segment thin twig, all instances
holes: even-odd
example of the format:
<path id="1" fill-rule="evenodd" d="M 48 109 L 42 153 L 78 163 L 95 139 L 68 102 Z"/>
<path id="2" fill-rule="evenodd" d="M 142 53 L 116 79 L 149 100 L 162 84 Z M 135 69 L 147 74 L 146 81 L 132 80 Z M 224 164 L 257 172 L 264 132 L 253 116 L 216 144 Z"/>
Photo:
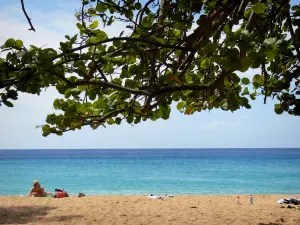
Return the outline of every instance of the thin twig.
<path id="1" fill-rule="evenodd" d="M 31 20 L 28 15 L 25 9 L 24 2 L 25 1 L 21 0 L 22 8 L 23 11 L 29 24 L 30 24 L 30 29 L 28 30 L 33 30 L 35 33 L 35 28 L 33 26 L 31 22 Z"/>
<path id="2" fill-rule="evenodd" d="M 263 63 L 262 66 L 262 74 L 264 78 L 264 93 L 265 91 L 264 96 L 264 104 L 266 104 L 267 99 L 267 95 L 268 89 L 267 82 L 268 74 L 265 67 L 265 63 Z"/>

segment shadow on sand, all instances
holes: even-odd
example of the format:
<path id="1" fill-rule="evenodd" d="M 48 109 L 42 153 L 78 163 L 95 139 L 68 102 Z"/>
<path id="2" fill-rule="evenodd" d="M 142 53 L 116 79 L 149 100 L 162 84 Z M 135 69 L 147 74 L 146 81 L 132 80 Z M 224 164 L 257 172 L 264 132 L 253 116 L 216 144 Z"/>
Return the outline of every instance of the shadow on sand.
<path id="1" fill-rule="evenodd" d="M 44 223 L 57 222 L 61 222 L 70 220 L 76 218 L 81 217 L 83 216 L 75 215 L 71 215 L 55 216 L 44 218 L 49 212 L 50 211 L 56 209 L 56 207 L 47 207 L 35 206 L 31 207 L 23 206 L 14 206 L 10 207 L 0 207 L 0 224 L 25 224 L 31 222 L 37 222 L 40 224 Z"/>
<path id="2" fill-rule="evenodd" d="M 257 225 L 281 225 L 283 224 L 277 223 L 260 223 Z"/>

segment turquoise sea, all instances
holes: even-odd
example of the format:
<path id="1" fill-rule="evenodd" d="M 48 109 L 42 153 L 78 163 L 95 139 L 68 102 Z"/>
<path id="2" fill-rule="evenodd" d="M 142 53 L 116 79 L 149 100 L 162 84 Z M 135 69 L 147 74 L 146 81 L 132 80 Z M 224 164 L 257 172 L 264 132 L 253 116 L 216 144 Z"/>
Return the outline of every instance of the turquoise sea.
<path id="1" fill-rule="evenodd" d="M 39 180 L 46 190 L 53 192 L 55 188 L 63 188 L 72 195 L 82 192 L 88 195 L 124 195 L 163 194 L 249 194 L 275 193 L 280 194 L 300 194 L 300 149 L 144 149 L 100 150 L 83 149 L 79 150 L 0 150 L 0 195 L 27 195 L 34 179 Z"/>

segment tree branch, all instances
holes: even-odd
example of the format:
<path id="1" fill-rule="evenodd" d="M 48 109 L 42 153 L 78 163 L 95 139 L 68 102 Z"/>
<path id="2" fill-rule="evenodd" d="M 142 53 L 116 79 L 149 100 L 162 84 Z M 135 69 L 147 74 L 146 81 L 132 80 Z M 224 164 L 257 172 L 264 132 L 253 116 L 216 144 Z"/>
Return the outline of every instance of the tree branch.
<path id="1" fill-rule="evenodd" d="M 267 96 L 268 89 L 267 82 L 268 74 L 266 70 L 265 63 L 263 63 L 262 66 L 262 76 L 264 76 L 264 93 L 265 91 L 264 96 L 264 104 L 266 104 Z"/>
<path id="2" fill-rule="evenodd" d="M 10 86 L 18 84 L 18 83 L 22 81 L 20 80 L 10 79 L 8 80 L 0 81 L 0 89 Z"/>
<path id="3" fill-rule="evenodd" d="M 233 72 L 230 70 L 226 70 L 228 71 L 224 71 L 213 83 L 209 84 L 197 84 L 191 85 L 173 86 L 167 87 L 157 90 L 159 91 L 154 92 L 154 96 L 158 96 L 163 94 L 172 92 L 179 91 L 194 90 L 192 91 L 199 90 L 210 90 L 215 89 L 224 82 L 224 78 Z"/>
<path id="4" fill-rule="evenodd" d="M 167 44 L 163 44 L 156 42 L 151 41 L 138 38 L 122 37 L 114 37 L 105 40 L 87 44 L 68 50 L 54 57 L 53 60 L 57 59 L 65 55 L 66 54 L 78 51 L 88 47 L 100 45 L 98 44 L 101 44 L 116 41 L 118 40 L 123 41 L 133 42 L 134 43 L 139 42 L 147 44 L 154 45 L 159 47 L 166 48 L 181 50 L 187 50 L 185 51 L 191 50 L 190 48 L 186 47 L 179 46 Z"/>
<path id="5" fill-rule="evenodd" d="M 91 81 L 79 80 L 69 85 L 69 87 L 73 87 L 85 85 L 93 85 L 97 86 L 106 87 L 114 89 L 121 91 L 128 92 L 134 94 L 145 95 L 149 95 L 149 93 L 145 90 L 133 89 L 121 86 L 113 83 L 101 81 Z"/>
<path id="6" fill-rule="evenodd" d="M 158 4 L 160 4 L 159 9 L 158 24 L 162 25 L 163 23 L 164 18 L 164 14 L 165 8 L 164 10 L 165 6 L 165 0 L 159 0 L 160 3 Z"/>
<path id="7" fill-rule="evenodd" d="M 35 33 L 35 28 L 33 26 L 31 22 L 31 20 L 28 15 L 25 9 L 24 2 L 24 0 L 21 0 L 22 10 L 23 11 L 30 26 L 30 29 L 28 30 L 33 30 Z"/>
<path id="8" fill-rule="evenodd" d="M 154 93 L 154 96 L 158 96 L 167 93 L 179 91 L 194 90 L 206 90 L 211 89 L 211 85 L 207 84 L 196 84 L 194 85 L 189 85 L 175 86 L 171 86 L 160 89 Z"/>

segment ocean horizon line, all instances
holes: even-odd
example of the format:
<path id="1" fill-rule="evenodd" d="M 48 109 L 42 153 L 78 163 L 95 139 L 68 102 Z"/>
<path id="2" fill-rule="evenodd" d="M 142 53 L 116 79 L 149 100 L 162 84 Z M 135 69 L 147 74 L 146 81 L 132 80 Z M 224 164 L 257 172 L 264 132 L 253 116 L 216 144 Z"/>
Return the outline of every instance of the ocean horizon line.
<path id="1" fill-rule="evenodd" d="M 5 148 L 1 149 L 0 147 L 0 151 L 11 150 L 211 150 L 225 150 L 236 149 L 234 150 L 241 149 L 253 150 L 256 149 L 269 149 L 267 150 L 273 149 L 277 149 L 275 150 L 282 149 L 300 149 L 300 147 L 228 147 L 220 148 L 208 147 L 182 148 L 175 148 L 170 147 L 164 148 L 140 148 L 134 147 L 136 148 L 22 148 L 14 149 L 16 148 L 9 149 Z"/>

